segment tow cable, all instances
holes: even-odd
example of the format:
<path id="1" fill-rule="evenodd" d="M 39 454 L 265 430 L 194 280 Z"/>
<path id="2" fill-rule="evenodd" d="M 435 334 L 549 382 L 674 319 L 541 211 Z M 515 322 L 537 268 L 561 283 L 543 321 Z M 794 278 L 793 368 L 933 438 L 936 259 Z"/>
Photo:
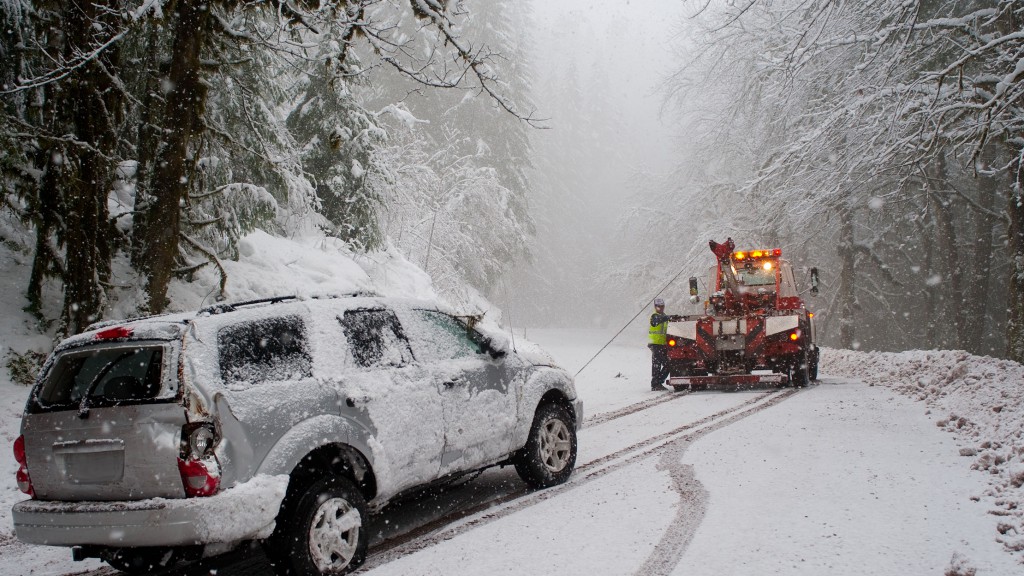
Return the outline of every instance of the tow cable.
<path id="1" fill-rule="evenodd" d="M 696 254 L 681 267 L 680 271 L 673 276 L 661 289 L 645 302 L 643 306 L 617 333 L 605 344 L 573 375 L 574 379 L 595 359 L 631 324 L 651 305 L 656 298 L 672 285 L 693 262 L 696 258 L 703 254 Z"/>

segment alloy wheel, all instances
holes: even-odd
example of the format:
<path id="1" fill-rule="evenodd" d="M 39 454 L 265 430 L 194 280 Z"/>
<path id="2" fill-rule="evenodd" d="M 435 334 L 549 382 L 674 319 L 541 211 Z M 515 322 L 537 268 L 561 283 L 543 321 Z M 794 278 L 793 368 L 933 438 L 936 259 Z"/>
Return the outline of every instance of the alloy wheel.
<path id="1" fill-rule="evenodd" d="M 317 510 L 310 528 L 309 539 L 310 554 L 317 568 L 323 573 L 337 571 L 347 566 L 352 560 L 356 553 L 362 523 L 359 511 L 343 498 L 331 498 L 323 502 Z"/>

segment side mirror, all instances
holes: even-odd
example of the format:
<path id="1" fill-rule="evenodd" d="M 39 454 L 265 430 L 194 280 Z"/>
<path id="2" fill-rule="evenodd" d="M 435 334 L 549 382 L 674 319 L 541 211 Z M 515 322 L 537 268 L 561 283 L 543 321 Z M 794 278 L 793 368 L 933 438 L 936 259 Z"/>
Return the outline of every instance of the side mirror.
<path id="1" fill-rule="evenodd" d="M 696 304 L 700 302 L 700 298 L 698 294 L 698 285 L 696 277 L 689 277 L 689 292 L 690 296 L 689 299 L 691 303 Z"/>
<path id="2" fill-rule="evenodd" d="M 810 269 L 811 279 L 811 293 L 816 296 L 819 292 L 819 277 L 818 270 L 815 266 Z"/>

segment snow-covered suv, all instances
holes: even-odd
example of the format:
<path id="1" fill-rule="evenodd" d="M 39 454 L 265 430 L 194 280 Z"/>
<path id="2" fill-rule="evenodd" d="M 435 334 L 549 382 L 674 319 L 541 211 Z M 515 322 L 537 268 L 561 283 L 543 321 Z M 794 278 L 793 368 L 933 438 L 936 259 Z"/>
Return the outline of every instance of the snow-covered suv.
<path id="1" fill-rule="evenodd" d="M 73 547 L 75 558 L 98 557 L 124 572 L 144 572 L 157 564 L 221 553 L 247 541 L 262 540 L 275 569 L 282 574 L 339 574 L 357 567 L 365 557 L 368 537 L 364 522 L 368 514 L 403 493 L 493 465 L 512 464 L 528 486 L 543 487 L 565 482 L 574 468 L 582 407 L 570 376 L 537 350 L 513 350 L 506 337 L 432 303 L 358 295 L 327 298 L 277 298 L 214 306 L 195 313 L 167 315 L 103 325 L 61 342 L 47 361 L 30 396 L 14 451 L 19 464 L 18 485 L 32 497 L 13 506 L 16 537 L 28 543 Z"/>

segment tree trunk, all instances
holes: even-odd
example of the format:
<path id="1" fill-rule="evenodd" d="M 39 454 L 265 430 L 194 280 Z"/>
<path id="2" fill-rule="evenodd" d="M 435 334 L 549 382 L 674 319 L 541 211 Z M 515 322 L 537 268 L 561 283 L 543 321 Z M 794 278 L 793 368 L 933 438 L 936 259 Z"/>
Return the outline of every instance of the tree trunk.
<path id="1" fill-rule="evenodd" d="M 1024 174 L 1018 161 L 1014 166 L 1016 173 L 1015 183 L 1009 198 L 1008 214 L 1010 218 L 1008 234 L 1011 263 L 1010 280 L 1008 300 L 1007 356 L 1011 359 L 1024 364 Z"/>
<path id="2" fill-rule="evenodd" d="M 839 342 L 840 348 L 853 349 L 855 340 L 855 328 L 854 319 L 856 308 L 855 283 L 855 271 L 856 251 L 854 247 L 854 234 L 852 213 L 848 206 L 842 206 L 839 213 L 840 223 L 840 232 L 837 250 L 841 263 L 838 292 Z"/>
<path id="3" fill-rule="evenodd" d="M 62 158 L 66 155 L 56 147 L 48 145 L 39 148 L 35 155 L 35 164 L 42 168 L 42 174 L 36 194 L 36 200 L 33 204 L 31 217 L 35 227 L 36 240 L 34 257 L 26 297 L 28 301 L 28 311 L 42 321 L 42 289 L 47 276 L 53 274 L 56 269 L 63 270 L 60 260 L 60 255 L 53 250 L 51 240 L 59 228 L 60 216 L 66 213 L 61 204 L 61 172 L 65 169 L 64 162 L 56 162 L 55 158 Z M 49 94 L 47 100 L 57 98 L 56 94 Z M 58 275 L 63 279 L 63 272 Z"/>
<path id="4" fill-rule="evenodd" d="M 140 123 L 137 135 L 138 146 L 137 163 L 135 174 L 136 190 L 133 212 L 133 236 L 131 246 L 131 262 L 136 269 L 145 270 L 147 265 L 145 257 L 146 243 L 141 240 L 149 231 L 151 227 L 149 216 L 153 201 L 149 179 L 152 174 L 160 132 L 160 114 L 158 108 L 162 100 L 158 95 L 162 78 L 168 74 L 169 63 L 158 64 L 160 45 L 159 31 L 154 27 L 149 33 L 146 43 L 146 56 L 142 63 L 145 79 L 145 89 L 140 110 Z"/>
<path id="5" fill-rule="evenodd" d="M 929 236 L 928 226 L 923 223 L 918 226 L 918 236 L 924 244 L 923 248 L 924 254 L 923 266 L 925 281 L 920 292 L 922 306 L 919 311 L 923 314 L 919 325 L 925 328 L 921 336 L 922 340 L 925 344 L 924 348 L 931 349 L 939 348 L 936 325 L 935 311 L 939 309 L 939 300 L 938 287 L 929 280 L 935 275 L 935 250 L 934 243 L 926 240 Z"/>
<path id="6" fill-rule="evenodd" d="M 120 122 L 121 92 L 114 85 L 111 75 L 117 72 L 119 56 L 118 48 L 114 45 L 87 64 L 72 78 L 69 93 L 70 109 L 74 111 L 72 123 L 77 140 L 85 144 L 69 148 L 70 161 L 76 172 L 65 184 L 66 219 L 65 290 L 60 330 L 67 335 L 77 333 L 100 317 L 105 298 L 101 282 L 109 272 L 111 252 L 111 231 L 107 210 L 107 199 L 115 167 L 112 163 L 117 140 L 117 129 Z M 96 28 L 108 23 L 101 22 L 108 10 L 96 2 L 70 4 L 65 13 L 65 26 L 69 51 L 82 50 L 94 45 Z"/>
<path id="7" fill-rule="evenodd" d="M 983 336 L 988 310 L 988 304 L 991 299 L 990 286 L 993 253 L 992 249 L 993 231 L 996 221 L 994 214 L 995 201 L 1000 189 L 999 184 L 1003 177 L 1002 173 L 996 175 L 979 176 L 978 180 L 978 204 L 980 209 L 974 214 L 974 237 L 969 276 L 969 280 L 965 286 L 964 311 L 964 322 L 960 331 L 960 343 L 963 348 L 974 354 L 991 354 L 993 351 L 983 349 Z"/>
<path id="8" fill-rule="evenodd" d="M 146 212 L 145 223 L 136 239 L 142 243 L 142 267 L 148 277 L 149 312 L 156 313 L 163 311 L 167 305 L 166 291 L 178 257 L 181 203 L 187 194 L 190 147 L 195 136 L 202 131 L 201 118 L 206 99 L 206 88 L 201 77 L 201 50 L 209 31 L 209 13 L 208 0 L 183 0 L 176 3 L 177 21 L 167 80 L 171 89 L 166 95 L 167 100 L 161 124 L 167 128 L 158 147 L 150 191 L 142 191 L 151 195 L 153 200 Z"/>
<path id="9" fill-rule="evenodd" d="M 936 328 L 941 348 L 960 348 L 959 331 L 964 321 L 964 310 L 961 291 L 962 275 L 959 264 L 957 240 L 954 219 L 954 198 L 945 187 L 948 177 L 944 156 L 940 154 L 937 158 L 934 172 L 927 187 L 929 194 L 929 203 L 935 219 L 935 231 L 941 272 L 940 277 L 941 311 L 935 308 L 933 312 L 938 316 Z"/>

